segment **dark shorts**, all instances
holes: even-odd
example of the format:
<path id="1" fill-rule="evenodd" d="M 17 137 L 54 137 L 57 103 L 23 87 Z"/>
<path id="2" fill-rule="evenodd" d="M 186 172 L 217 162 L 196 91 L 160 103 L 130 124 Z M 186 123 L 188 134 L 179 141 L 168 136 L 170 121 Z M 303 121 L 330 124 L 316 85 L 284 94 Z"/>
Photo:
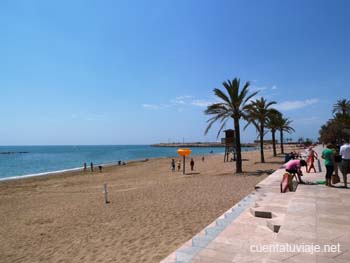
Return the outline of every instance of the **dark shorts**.
<path id="1" fill-rule="evenodd" d="M 334 171 L 334 166 L 332 165 L 326 165 L 326 179 L 331 179 L 331 177 Z"/>
<path id="2" fill-rule="evenodd" d="M 295 170 L 286 169 L 287 172 L 293 174 L 297 174 L 298 172 L 299 171 Z"/>
<path id="3" fill-rule="evenodd" d="M 340 167 L 340 169 L 343 175 L 344 174 L 350 173 L 350 160 L 345 160 L 344 158 L 341 162 Z"/>

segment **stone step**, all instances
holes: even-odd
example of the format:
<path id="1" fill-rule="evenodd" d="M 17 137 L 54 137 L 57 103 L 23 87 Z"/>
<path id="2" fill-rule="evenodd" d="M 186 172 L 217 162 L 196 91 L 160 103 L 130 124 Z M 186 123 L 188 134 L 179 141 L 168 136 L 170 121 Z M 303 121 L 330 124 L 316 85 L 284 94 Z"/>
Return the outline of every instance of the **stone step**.
<path id="1" fill-rule="evenodd" d="M 191 246 L 193 247 L 180 248 L 182 249 L 177 250 L 175 254 L 176 254 L 176 262 L 189 262 L 195 255 L 199 253 L 202 249 L 201 247 L 195 247 Z"/>
<path id="2" fill-rule="evenodd" d="M 216 225 L 219 226 L 227 227 L 227 226 L 233 221 L 226 218 L 222 218 L 217 220 L 216 221 Z"/>
<path id="3" fill-rule="evenodd" d="M 238 210 L 231 210 L 231 212 L 226 213 L 224 217 L 226 219 L 228 219 L 232 221 L 235 219 L 240 215 L 242 211 Z"/>
<path id="4" fill-rule="evenodd" d="M 271 219 L 273 217 L 273 213 L 269 211 L 266 211 L 262 208 L 255 208 L 251 207 L 250 209 L 250 213 L 255 217 Z"/>
<path id="5" fill-rule="evenodd" d="M 206 236 L 195 236 L 192 240 L 192 245 L 193 247 L 206 248 L 208 245 L 213 239 L 212 237 Z"/>
<path id="6" fill-rule="evenodd" d="M 273 220 L 268 220 L 267 223 L 267 227 L 272 231 L 276 233 L 278 233 L 280 229 L 281 225 L 282 224 L 272 221 Z"/>
<path id="7" fill-rule="evenodd" d="M 176 251 L 176 261 L 174 262 L 183 262 L 185 263 L 190 262 L 193 257 L 194 256 L 189 254 Z"/>
<path id="8" fill-rule="evenodd" d="M 206 236 L 209 236 L 214 238 L 222 232 L 225 228 L 226 227 L 220 226 L 216 225 L 218 226 L 212 227 L 208 227 L 205 231 Z"/>

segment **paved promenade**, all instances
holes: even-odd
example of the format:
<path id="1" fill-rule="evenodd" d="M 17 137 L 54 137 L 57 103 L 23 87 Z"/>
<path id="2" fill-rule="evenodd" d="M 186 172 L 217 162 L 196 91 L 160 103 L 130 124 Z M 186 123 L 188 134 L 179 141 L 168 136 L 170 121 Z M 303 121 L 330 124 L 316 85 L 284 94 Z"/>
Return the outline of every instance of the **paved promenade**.
<path id="1" fill-rule="evenodd" d="M 322 185 L 298 185 L 295 192 L 280 193 L 280 182 L 284 173 L 284 169 L 279 169 L 257 185 L 257 189 L 244 199 L 229 210 L 160 263 L 185 263 L 190 262 L 194 263 L 263 262 L 284 262 L 289 263 L 296 262 L 311 263 L 315 262 L 324 263 L 350 263 L 350 189 L 342 188 L 343 182 L 339 183 L 333 188 Z M 304 173 L 303 180 L 310 182 L 314 182 L 318 180 L 324 180 L 325 170 L 322 159 L 321 166 L 322 172 L 318 172 L 317 160 L 315 164 L 317 173 Z M 319 146 L 314 148 L 320 157 L 323 147 Z M 341 180 L 343 175 L 339 172 Z"/>

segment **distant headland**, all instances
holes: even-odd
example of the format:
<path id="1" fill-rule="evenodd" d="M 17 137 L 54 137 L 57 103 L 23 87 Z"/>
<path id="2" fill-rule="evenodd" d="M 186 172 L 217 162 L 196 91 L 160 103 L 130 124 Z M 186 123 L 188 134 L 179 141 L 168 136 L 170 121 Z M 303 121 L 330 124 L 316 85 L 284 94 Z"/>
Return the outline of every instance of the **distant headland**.
<path id="1" fill-rule="evenodd" d="M 10 151 L 7 151 L 5 152 L 0 152 L 0 154 L 25 154 L 30 152 L 21 151 L 17 152 Z"/>
<path id="2" fill-rule="evenodd" d="M 161 143 L 153 144 L 150 146 L 155 147 L 225 147 L 225 145 L 221 143 L 215 142 L 197 142 L 181 143 L 177 143 L 173 142 L 175 143 Z M 244 143 L 240 145 L 243 147 L 255 147 L 258 145 L 254 143 Z"/>

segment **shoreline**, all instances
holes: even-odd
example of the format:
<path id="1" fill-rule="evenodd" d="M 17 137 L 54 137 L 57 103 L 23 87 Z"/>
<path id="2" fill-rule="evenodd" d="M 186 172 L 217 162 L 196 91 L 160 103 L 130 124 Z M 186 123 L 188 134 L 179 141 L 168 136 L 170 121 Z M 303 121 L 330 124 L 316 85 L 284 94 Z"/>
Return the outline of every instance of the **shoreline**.
<path id="1" fill-rule="evenodd" d="M 49 171 L 29 174 L 20 175 L 16 175 L 8 177 L 0 178 L 0 184 L 4 182 L 16 180 L 27 179 L 35 177 L 46 177 L 54 175 L 67 174 L 67 173 L 83 171 L 84 167 L 80 166 L 78 167 L 68 168 L 60 170 Z M 121 163 L 125 162 L 125 165 L 119 165 L 118 162 L 119 161 L 107 163 L 98 163 L 94 164 L 95 170 L 99 166 L 103 166 L 104 168 L 109 167 L 113 167 L 124 166 L 128 164 L 134 163 L 138 163 L 143 162 L 149 160 L 153 160 L 171 158 L 179 158 L 179 156 L 164 156 L 160 157 L 155 157 L 138 159 L 126 160 Z M 259 150 L 257 147 L 253 146 L 242 146 L 242 152 L 250 152 Z M 191 156 L 204 156 L 223 155 L 224 152 L 220 153 L 215 153 L 197 154 L 195 153 Z M 159 146 L 149 145 L 152 147 L 181 147 L 179 146 Z M 220 146 L 198 146 L 201 147 L 212 147 L 217 148 Z M 90 172 L 90 168 L 88 166 L 86 170 Z M 219 147 L 223 147 L 222 145 Z M 245 147 L 244 151 L 243 147 Z"/>
<path id="2" fill-rule="evenodd" d="M 0 178 L 0 184 L 4 182 L 24 179 L 37 178 L 42 178 L 51 176 L 56 175 L 65 174 L 69 174 L 73 172 L 83 172 L 85 167 L 81 166 L 79 167 L 69 168 L 60 170 L 44 172 L 37 173 L 31 174 L 19 175 L 8 177 Z M 125 166 L 129 164 L 147 162 L 145 161 L 161 159 L 174 158 L 179 158 L 179 156 L 166 156 L 164 157 L 156 157 L 152 158 L 136 159 L 127 161 L 126 160 L 124 165 L 119 165 L 118 162 L 106 163 L 98 164 L 94 164 L 94 169 L 97 169 L 98 166 L 102 166 L 105 168 L 110 168 Z M 201 154 L 195 154 L 191 156 L 207 156 L 222 155 L 225 153 L 210 153 L 205 155 Z M 89 167 L 87 167 L 87 172 L 91 172 Z"/>

